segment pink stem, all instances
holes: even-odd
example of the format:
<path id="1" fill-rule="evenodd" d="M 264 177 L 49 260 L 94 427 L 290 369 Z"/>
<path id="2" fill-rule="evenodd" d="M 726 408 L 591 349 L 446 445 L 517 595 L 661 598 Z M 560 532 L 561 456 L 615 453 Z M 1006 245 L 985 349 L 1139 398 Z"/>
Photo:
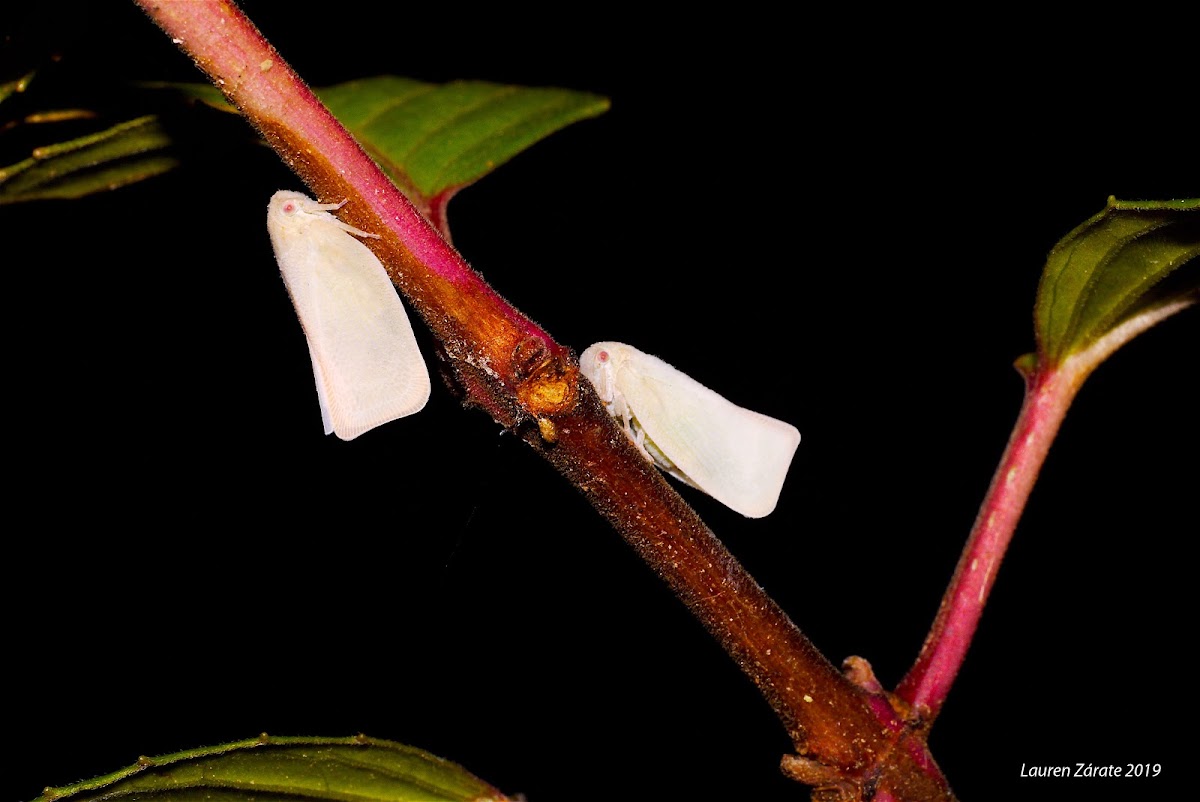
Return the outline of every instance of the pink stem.
<path id="1" fill-rule="evenodd" d="M 917 661 L 894 692 L 928 722 L 936 717 L 962 664 L 976 630 L 999 567 L 1043 463 L 1065 415 L 1086 373 L 1061 366 L 1034 370 L 1026 376 L 1026 392 L 1022 409 L 972 530 L 966 546 Z"/>
<path id="2" fill-rule="evenodd" d="M 508 377 L 508 363 L 520 343 L 529 354 L 529 341 L 538 341 L 546 352 L 557 357 L 564 351 L 539 327 L 503 300 L 399 191 L 231 0 L 135 0 L 263 135 L 324 202 L 349 201 L 338 217 L 361 229 L 381 234 L 381 239 L 369 242 L 396 282 L 445 345 L 451 361 L 471 365 L 490 365 L 495 373 Z M 479 352 L 480 342 L 493 344 L 500 355 Z"/>
<path id="3" fill-rule="evenodd" d="M 1122 345 L 1150 327 L 1197 302 L 1196 295 L 1187 295 L 1149 306 L 1121 322 L 1087 346 L 1056 363 L 1041 354 L 1036 365 L 1025 372 L 1026 392 L 1022 409 L 961 558 L 918 659 L 896 689 L 895 695 L 910 706 L 926 724 L 935 719 L 963 662 L 1005 552 L 1042 465 L 1070 404 L 1089 374 Z"/>

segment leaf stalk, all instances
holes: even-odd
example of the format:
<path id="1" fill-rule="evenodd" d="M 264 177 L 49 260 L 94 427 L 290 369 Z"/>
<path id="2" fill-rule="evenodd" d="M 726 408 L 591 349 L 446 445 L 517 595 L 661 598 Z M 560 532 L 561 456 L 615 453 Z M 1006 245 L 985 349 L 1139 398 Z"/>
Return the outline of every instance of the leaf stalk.
<path id="1" fill-rule="evenodd" d="M 1193 294 L 1151 307 L 1119 324 L 1095 342 L 1057 362 L 1044 355 L 1018 361 L 1018 366 L 1028 363 L 1032 366 L 1022 371 L 1027 386 L 1020 413 L 930 631 L 914 665 L 896 688 L 895 695 L 911 707 L 916 719 L 928 726 L 937 716 L 962 665 L 1006 551 L 1052 443 L 1069 408 L 1084 381 L 1098 365 L 1130 339 L 1197 300 Z"/>

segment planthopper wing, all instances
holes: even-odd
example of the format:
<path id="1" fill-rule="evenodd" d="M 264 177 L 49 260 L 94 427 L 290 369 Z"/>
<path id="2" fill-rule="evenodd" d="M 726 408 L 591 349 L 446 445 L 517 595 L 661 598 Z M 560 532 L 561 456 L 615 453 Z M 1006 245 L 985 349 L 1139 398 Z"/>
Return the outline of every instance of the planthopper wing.
<path id="1" fill-rule="evenodd" d="M 430 378 L 403 305 L 380 260 L 353 235 L 370 236 L 340 222 L 328 212 L 339 205 L 321 204 L 299 193 L 284 191 L 274 194 L 268 208 L 268 228 L 279 266 L 309 346 L 325 431 L 348 441 L 373 428 L 423 409 L 430 395 Z"/>
<path id="2" fill-rule="evenodd" d="M 660 466 L 747 517 L 758 518 L 769 514 L 775 507 L 801 435 L 792 425 L 737 405 L 662 360 L 626 345 L 609 342 L 591 346 L 580 364 L 599 365 L 613 394 L 621 399 L 609 409 L 625 409 L 632 422 L 629 428 L 634 436 L 644 434 L 643 448 Z"/>

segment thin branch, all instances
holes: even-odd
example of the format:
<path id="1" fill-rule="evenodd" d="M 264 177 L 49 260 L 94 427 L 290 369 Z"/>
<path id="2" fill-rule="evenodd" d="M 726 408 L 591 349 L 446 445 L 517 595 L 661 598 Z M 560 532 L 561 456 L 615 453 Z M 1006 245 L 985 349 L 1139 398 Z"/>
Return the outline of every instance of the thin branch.
<path id="1" fill-rule="evenodd" d="M 1118 325 L 1088 347 L 1071 355 L 1060 364 L 1034 368 L 1026 377 L 1026 393 L 1016 425 L 990 485 L 951 582 L 943 598 L 931 630 L 913 667 L 899 684 L 895 692 L 927 725 L 937 716 L 962 665 L 1006 551 L 1050 447 L 1079 388 L 1095 368 L 1123 344 L 1160 321 L 1196 302 L 1195 297 L 1185 297 L 1145 310 Z"/>
<path id="2" fill-rule="evenodd" d="M 349 200 L 341 212 L 347 223 L 382 236 L 367 242 L 434 333 L 467 404 L 482 407 L 500 424 L 516 432 L 581 490 L 591 502 L 680 597 L 754 681 L 778 715 L 801 755 L 789 773 L 817 785 L 895 788 L 897 800 L 945 800 L 951 797 L 923 742 L 882 699 L 845 679 L 812 645 L 654 468 L 647 464 L 602 407 L 589 383 L 580 380 L 575 356 L 496 294 L 394 187 L 237 8 L 225 0 L 135 0 L 200 67 L 323 201 Z M 534 525 L 559 530 L 563 522 L 539 519 L 536 490 L 519 502 Z"/>
<path id="3" fill-rule="evenodd" d="M 964 660 L 1006 550 L 1041 467 L 1078 386 L 1071 377 L 1055 370 L 1027 375 L 1025 399 L 1010 441 L 1001 459 L 933 625 L 917 661 L 897 687 L 896 695 L 912 706 L 918 717 L 929 722 L 936 717 Z"/>

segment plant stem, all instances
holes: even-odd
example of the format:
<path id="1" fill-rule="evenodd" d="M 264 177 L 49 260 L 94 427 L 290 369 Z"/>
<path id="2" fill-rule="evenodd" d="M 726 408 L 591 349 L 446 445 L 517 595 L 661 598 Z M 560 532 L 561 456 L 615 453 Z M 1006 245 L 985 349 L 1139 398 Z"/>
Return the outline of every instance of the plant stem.
<path id="1" fill-rule="evenodd" d="M 821 785 L 868 782 L 908 790 L 895 798 L 914 801 L 950 799 L 943 777 L 923 744 L 881 698 L 849 682 L 816 649 L 656 470 L 647 464 L 603 408 L 589 382 L 581 381 L 574 355 L 495 293 L 396 189 L 238 9 L 228 0 L 135 0 L 146 12 L 202 69 L 323 201 L 349 201 L 340 213 L 347 223 L 382 236 L 367 242 L 439 340 L 468 405 L 483 407 L 496 421 L 518 434 L 569 479 L 680 597 L 759 688 L 780 719 L 801 756 L 792 774 Z M 519 501 L 530 524 L 560 530 L 561 521 L 539 519 L 536 488 Z M 564 304 L 574 297 L 564 289 Z"/>
<path id="2" fill-rule="evenodd" d="M 926 725 L 937 717 L 968 650 L 1001 563 L 1045 458 L 1069 407 L 1082 384 L 1092 371 L 1123 344 L 1162 320 L 1196 302 L 1196 297 L 1183 297 L 1145 309 L 1120 323 L 1087 347 L 1054 364 L 1040 356 L 1037 365 L 1025 373 L 1026 391 L 1022 408 L 934 622 L 915 664 L 896 688 L 895 695 L 908 704 Z"/>
<path id="3" fill-rule="evenodd" d="M 1073 371 L 1057 369 L 1035 369 L 1025 376 L 1026 388 L 1023 404 L 1012 434 L 995 473 L 950 584 L 917 661 L 897 687 L 894 693 L 911 706 L 923 721 L 932 721 L 937 715 L 962 664 L 995 581 L 996 574 L 1048 451 L 1083 378 Z"/>

